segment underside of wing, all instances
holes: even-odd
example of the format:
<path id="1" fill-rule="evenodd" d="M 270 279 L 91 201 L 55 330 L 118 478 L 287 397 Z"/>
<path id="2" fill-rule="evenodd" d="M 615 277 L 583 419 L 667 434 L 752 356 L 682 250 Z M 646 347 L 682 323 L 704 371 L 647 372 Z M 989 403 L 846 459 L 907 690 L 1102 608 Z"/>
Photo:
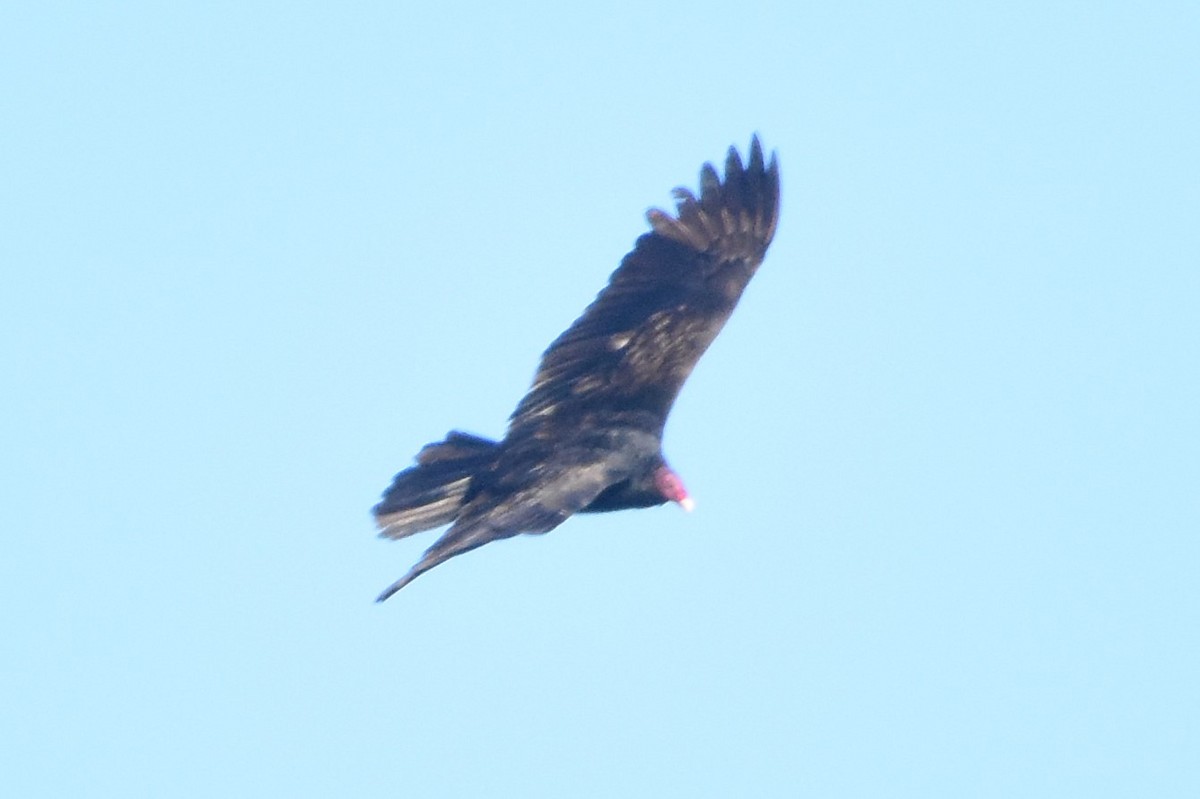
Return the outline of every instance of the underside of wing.
<path id="1" fill-rule="evenodd" d="M 384 601 L 420 575 L 451 558 L 492 542 L 525 533 L 542 533 L 549 532 L 601 494 L 612 482 L 612 467 L 601 459 L 588 463 L 573 464 L 568 462 L 517 469 L 475 495 L 464 508 L 456 521 L 423 555 L 420 561 L 379 596 L 377 601 Z"/>
<path id="2" fill-rule="evenodd" d="M 723 326 L 763 258 L 778 223 L 779 177 L 775 156 L 765 165 L 758 137 L 753 138 L 746 165 L 733 147 L 727 154 L 724 182 L 710 163 L 701 168 L 699 197 L 683 187 L 675 190 L 677 208 L 675 216 L 655 208 L 646 214 L 653 230 L 640 237 L 604 289 L 582 315 L 544 354 L 532 387 L 511 417 L 510 433 L 524 432 L 536 435 L 596 415 L 611 421 L 624 416 L 629 423 L 660 431 L 678 391 L 696 363 Z"/>

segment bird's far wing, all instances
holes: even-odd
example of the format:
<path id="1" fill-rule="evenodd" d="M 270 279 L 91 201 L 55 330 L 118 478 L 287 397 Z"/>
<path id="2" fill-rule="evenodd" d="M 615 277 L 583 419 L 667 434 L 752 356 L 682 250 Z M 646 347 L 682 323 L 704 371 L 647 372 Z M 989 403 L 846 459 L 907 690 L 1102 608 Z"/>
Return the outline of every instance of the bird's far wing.
<path id="1" fill-rule="evenodd" d="M 494 541 L 526 533 L 546 533 L 589 504 L 612 483 L 612 472 L 609 464 L 599 459 L 589 464 L 571 464 L 526 471 L 512 478 L 526 483 L 518 487 L 506 486 L 503 482 L 478 494 L 464 507 L 456 522 L 429 548 L 407 574 L 387 588 L 376 600 L 382 603 L 417 577 L 448 559 Z"/>
<path id="2" fill-rule="evenodd" d="M 779 202 L 779 172 L 775 156 L 765 165 L 758 137 L 753 138 L 746 166 L 734 147 L 729 149 L 723 183 L 710 163 L 701 168 L 699 198 L 683 187 L 675 190 L 677 213 L 673 216 L 656 208 L 646 214 L 653 230 L 641 237 L 592 304 L 545 352 L 531 388 L 510 419 L 510 434 L 545 434 L 593 415 L 625 416 L 660 432 L 674 399 L 696 362 L 719 332 L 763 258 L 777 226 Z"/>

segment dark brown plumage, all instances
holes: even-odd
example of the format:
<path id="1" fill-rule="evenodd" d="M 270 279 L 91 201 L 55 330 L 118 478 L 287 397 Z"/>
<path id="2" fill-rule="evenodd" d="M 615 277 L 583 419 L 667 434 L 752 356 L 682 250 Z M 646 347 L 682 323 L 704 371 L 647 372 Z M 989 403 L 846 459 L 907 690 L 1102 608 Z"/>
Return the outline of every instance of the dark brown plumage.
<path id="1" fill-rule="evenodd" d="M 454 522 L 409 572 L 380 595 L 381 602 L 431 568 L 452 557 L 495 540 L 520 534 L 548 532 L 574 513 L 649 507 L 673 500 L 689 510 L 692 500 L 661 454 L 661 437 L 668 413 L 685 379 L 728 319 L 771 242 L 778 221 L 779 179 L 776 157 L 766 164 L 756 136 L 745 166 L 735 148 L 729 149 L 723 183 L 710 163 L 701 168 L 699 198 L 684 188 L 676 189 L 677 215 L 654 209 L 646 214 L 653 230 L 641 236 L 594 302 L 545 352 L 532 386 L 512 415 L 504 440 L 497 442 L 456 431 L 419 452 L 416 465 L 398 474 L 374 510 L 383 537 L 396 538 Z"/>

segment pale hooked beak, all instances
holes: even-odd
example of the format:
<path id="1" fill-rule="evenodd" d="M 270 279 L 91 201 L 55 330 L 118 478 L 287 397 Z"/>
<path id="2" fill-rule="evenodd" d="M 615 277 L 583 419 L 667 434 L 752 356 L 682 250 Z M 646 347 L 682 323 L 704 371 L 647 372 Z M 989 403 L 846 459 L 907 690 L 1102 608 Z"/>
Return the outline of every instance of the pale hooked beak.
<path id="1" fill-rule="evenodd" d="M 654 475 L 654 483 L 661 496 L 666 500 L 675 502 L 686 512 L 691 512 L 695 506 L 695 501 L 691 498 L 678 475 L 667 466 L 664 465 L 657 469 Z"/>

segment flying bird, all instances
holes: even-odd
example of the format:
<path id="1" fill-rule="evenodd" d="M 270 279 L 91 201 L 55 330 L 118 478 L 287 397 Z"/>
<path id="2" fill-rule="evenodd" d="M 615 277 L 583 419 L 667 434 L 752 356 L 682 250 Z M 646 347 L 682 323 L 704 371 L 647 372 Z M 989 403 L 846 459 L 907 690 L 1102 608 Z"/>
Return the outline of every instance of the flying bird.
<path id="1" fill-rule="evenodd" d="M 381 603 L 423 573 L 450 558 L 503 538 L 551 531 L 576 512 L 599 512 L 656 506 L 671 501 L 690 511 L 694 502 L 660 450 L 666 418 L 683 383 L 725 323 L 763 259 L 778 224 L 779 172 L 775 155 L 766 165 L 757 136 L 753 137 L 745 166 L 734 146 L 727 153 L 724 182 L 710 163 L 701 168 L 699 197 L 683 187 L 675 189 L 676 214 L 652 208 L 646 215 L 652 230 L 641 236 L 589 308 L 544 352 L 532 386 L 513 413 L 501 442 L 454 430 L 416 455 L 416 465 L 399 473 L 373 510 L 382 537 L 397 539 L 449 523 L 450 527 L 409 571 L 377 597 Z"/>

